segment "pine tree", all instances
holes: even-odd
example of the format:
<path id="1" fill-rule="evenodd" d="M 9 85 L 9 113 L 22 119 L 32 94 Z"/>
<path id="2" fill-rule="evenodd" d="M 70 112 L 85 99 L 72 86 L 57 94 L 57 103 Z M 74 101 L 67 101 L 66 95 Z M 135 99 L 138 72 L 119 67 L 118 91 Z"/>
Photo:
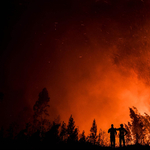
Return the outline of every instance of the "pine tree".
<path id="1" fill-rule="evenodd" d="M 66 138 L 67 134 L 66 124 L 63 120 L 63 122 L 61 126 L 60 137 L 61 141 L 65 141 L 67 137 Z"/>
<path id="2" fill-rule="evenodd" d="M 69 119 L 68 126 L 67 127 L 67 131 L 69 135 L 73 134 L 75 127 L 75 123 L 73 118 L 72 115 L 71 115 Z"/>
<path id="3" fill-rule="evenodd" d="M 53 121 L 52 127 L 51 127 L 49 131 L 46 132 L 45 137 L 46 141 L 48 141 L 54 143 L 58 142 L 59 140 L 59 130 L 60 124 L 57 123 Z"/>
<path id="4" fill-rule="evenodd" d="M 45 87 L 42 91 L 42 92 L 39 93 L 39 97 L 34 106 L 33 105 L 34 114 L 33 118 L 34 122 L 34 125 L 38 128 L 36 129 L 41 129 L 41 130 L 43 129 L 43 125 L 45 124 L 43 124 L 46 119 L 43 119 L 44 116 L 49 116 L 47 108 L 50 107 L 48 104 L 50 100 L 47 89 Z"/>
<path id="5" fill-rule="evenodd" d="M 68 126 L 67 127 L 68 141 L 69 142 L 74 142 L 78 140 L 78 130 L 75 126 L 75 122 L 72 116 L 72 114 L 69 119 Z"/>
<path id="6" fill-rule="evenodd" d="M 90 142 L 95 145 L 96 144 L 97 136 L 98 138 L 97 133 L 97 127 L 95 119 L 94 118 L 92 126 L 90 130 L 91 134 L 90 132 Z"/>
<path id="7" fill-rule="evenodd" d="M 80 138 L 79 142 L 81 143 L 85 143 L 86 142 L 85 131 L 83 129 L 83 131 Z"/>
<path id="8" fill-rule="evenodd" d="M 76 127 L 72 135 L 70 136 L 73 141 L 78 141 L 78 129 Z"/>
<path id="9" fill-rule="evenodd" d="M 99 133 L 97 137 L 98 137 L 97 142 L 98 145 L 102 144 L 101 143 L 101 134 Z"/>

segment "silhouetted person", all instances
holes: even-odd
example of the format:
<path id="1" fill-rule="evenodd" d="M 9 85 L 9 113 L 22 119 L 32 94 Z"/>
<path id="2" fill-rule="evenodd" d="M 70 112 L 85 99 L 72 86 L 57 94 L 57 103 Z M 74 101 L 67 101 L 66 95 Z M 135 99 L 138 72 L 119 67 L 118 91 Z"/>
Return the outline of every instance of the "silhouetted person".
<path id="1" fill-rule="evenodd" d="M 121 142 L 123 142 L 123 146 L 125 146 L 125 141 L 124 137 L 127 133 L 127 131 L 124 127 L 123 129 L 123 124 L 120 124 L 120 128 L 116 129 L 119 130 L 119 136 L 120 148 L 121 146 Z"/>
<path id="2" fill-rule="evenodd" d="M 113 127 L 113 124 L 111 124 L 111 127 L 108 131 L 109 134 L 110 132 L 110 137 L 111 147 L 115 147 L 115 135 L 117 134 L 116 130 L 117 129 Z"/>

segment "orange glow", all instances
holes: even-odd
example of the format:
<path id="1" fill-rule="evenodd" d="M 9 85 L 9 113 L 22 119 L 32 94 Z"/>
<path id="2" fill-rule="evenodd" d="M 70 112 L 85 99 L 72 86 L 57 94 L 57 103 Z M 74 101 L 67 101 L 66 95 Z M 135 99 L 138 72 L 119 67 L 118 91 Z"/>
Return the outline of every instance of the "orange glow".
<path id="1" fill-rule="evenodd" d="M 145 112 L 149 113 L 149 105 L 150 91 L 149 87 L 143 81 L 139 79 L 137 75 L 133 69 L 124 68 L 123 66 L 118 66 L 112 63 L 112 60 L 110 56 L 106 55 L 108 53 L 104 53 L 98 52 L 99 62 L 95 62 L 94 58 L 91 65 L 87 59 L 82 69 L 85 68 L 87 72 L 85 74 L 85 70 L 80 70 L 81 66 L 73 66 L 73 64 L 66 64 L 66 69 L 62 67 L 65 74 L 66 81 L 64 87 L 67 91 L 65 98 L 66 106 L 60 103 L 56 105 L 54 104 L 58 111 L 61 117 L 61 119 L 68 123 L 68 117 L 72 114 L 75 120 L 76 124 L 79 128 L 79 131 L 85 130 L 85 135 L 89 134 L 90 128 L 91 128 L 93 119 L 95 119 L 98 126 L 98 132 L 100 128 L 107 131 L 111 124 L 113 123 L 115 127 L 119 127 L 120 123 L 126 123 L 130 121 L 129 114 L 129 107 L 136 106 L 141 114 Z M 51 99 L 51 103 L 53 103 L 53 99 Z M 81 59 L 77 61 L 82 61 Z M 96 60 L 98 59 L 96 56 Z M 71 62 L 70 57 L 69 60 Z"/>
<path id="2" fill-rule="evenodd" d="M 79 131 L 85 130 L 85 134 L 88 135 L 93 121 L 95 119 L 99 129 L 101 128 L 107 132 L 108 129 L 112 123 L 117 127 L 122 123 L 126 123 L 130 121 L 129 114 L 129 107 L 136 106 L 141 114 L 145 112 L 150 113 L 150 101 L 149 103 L 150 95 L 150 89 L 148 84 L 147 86 L 147 79 L 143 77 L 148 76 L 147 70 L 150 64 L 147 64 L 147 56 L 149 56 L 149 51 L 143 52 L 138 53 L 138 51 L 133 52 L 129 55 L 123 53 L 125 50 L 120 49 L 114 44 L 111 46 L 105 46 L 100 43 L 93 33 L 97 32 L 92 30 L 94 30 L 94 23 L 93 26 L 90 24 L 91 29 L 87 35 L 90 42 L 90 46 L 81 47 L 76 44 L 73 39 L 78 33 L 71 31 L 67 33 L 62 39 L 63 42 L 67 38 L 71 37 L 73 41 L 66 41 L 67 49 L 72 51 L 72 52 L 76 51 L 78 52 L 66 54 L 65 59 L 61 60 L 60 69 L 63 73 L 62 79 L 63 77 L 64 81 L 60 81 L 64 89 L 65 93 L 63 101 L 60 100 L 58 104 L 53 103 L 54 98 L 51 98 L 51 102 L 57 110 L 60 115 L 61 119 L 67 123 L 70 115 L 72 114 L 75 120 L 76 124 L 79 128 Z M 122 45 L 126 43 L 126 40 L 120 39 L 116 42 L 121 42 Z M 64 52 L 66 47 L 59 45 L 57 49 L 62 49 Z M 53 91 L 50 87 L 49 91 L 52 92 Z M 140 68 L 144 68 L 143 72 Z M 84 51 L 84 53 L 80 52 L 80 51 Z M 82 55 L 82 58 L 79 56 Z M 116 29 L 116 33 L 118 32 Z M 137 45 L 135 44 L 133 47 Z"/>
<path id="3" fill-rule="evenodd" d="M 30 2 L 28 9 L 20 16 L 14 17 L 20 14 L 15 10 L 18 4 L 14 5 L 14 14 L 12 15 L 13 10 L 6 19 L 8 26 L 4 24 L 8 38 L 3 43 L 5 48 L 2 53 L 0 66 L 1 70 L 1 78 L 0 91 L 4 92 L 5 98 L 1 108 L 1 118 L 5 118 L 1 121 L 4 125 L 9 124 L 15 120 L 21 112 L 26 115 L 20 117 L 18 122 L 22 122 L 25 124 L 32 115 L 33 106 L 38 98 L 38 93 L 45 87 L 47 88 L 50 98 L 49 118 L 53 120 L 59 115 L 61 120 L 67 123 L 71 113 L 79 129 L 80 133 L 84 130 L 86 135 L 88 135 L 94 119 L 97 121 L 98 132 L 100 128 L 107 131 L 113 123 L 115 127 L 119 127 L 120 123 L 126 123 L 130 121 L 129 114 L 129 107 L 135 106 L 142 115 L 143 112 L 150 113 L 150 20 L 150 3 L 147 1 L 126 0 L 122 1 L 106 0 L 102 0 L 78 1 L 74 0 L 72 1 L 59 1 L 59 7 L 57 2 L 53 1 L 42 1 Z"/>

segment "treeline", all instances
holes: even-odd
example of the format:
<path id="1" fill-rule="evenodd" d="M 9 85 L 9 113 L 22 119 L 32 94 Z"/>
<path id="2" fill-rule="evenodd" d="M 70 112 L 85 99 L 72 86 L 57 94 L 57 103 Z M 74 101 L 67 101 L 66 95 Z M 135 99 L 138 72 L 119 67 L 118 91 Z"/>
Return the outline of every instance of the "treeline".
<path id="1" fill-rule="evenodd" d="M 34 112 L 32 121 L 27 123 L 26 124 L 25 128 L 16 134 L 15 132 L 16 128 L 15 124 L 11 124 L 7 132 L 7 136 L 4 136 L 4 131 L 1 127 L 0 134 L 0 148 L 13 149 L 70 149 L 82 149 L 80 148 L 87 149 L 85 148 L 92 149 L 98 149 L 101 147 L 108 147 L 110 143 L 107 137 L 107 133 L 101 130 L 103 129 L 98 130 L 95 118 L 91 126 L 89 135 L 85 136 L 85 132 L 84 131 L 80 134 L 78 129 L 75 124 L 75 121 L 72 115 L 70 117 L 67 124 L 64 122 L 55 121 L 51 122 L 47 119 L 49 115 L 48 111 L 50 99 L 46 87 L 39 93 L 39 97 L 38 99 L 33 107 Z M 126 145 L 140 144 L 143 145 L 150 145 L 150 116 L 147 114 L 142 115 L 138 112 L 137 108 L 133 107 L 134 108 L 129 108 L 131 121 L 124 125 L 124 126 L 128 132 L 125 139 L 126 141 Z"/>
<path id="2" fill-rule="evenodd" d="M 13 149 L 47 149 L 54 148 L 52 149 L 65 148 L 69 148 L 69 149 L 82 147 L 85 148 L 97 148 L 100 146 L 104 146 L 108 145 L 108 140 L 106 140 L 105 135 L 106 133 L 100 129 L 98 133 L 97 125 L 95 119 L 94 119 L 90 130 L 90 134 L 86 137 L 84 130 L 80 135 L 79 133 L 79 129 L 76 127 L 74 119 L 72 115 L 70 117 L 67 124 L 64 121 L 60 123 L 59 121 L 55 121 L 51 122 L 47 119 L 49 115 L 48 112 L 49 104 L 50 100 L 47 89 L 45 88 L 39 93 L 39 97 L 38 99 L 35 103 L 33 107 L 34 112 L 32 121 L 27 123 L 25 129 L 21 130 L 20 132 L 16 134 L 15 132 L 16 128 L 15 124 L 11 124 L 8 129 L 7 132 L 7 137 L 4 137 L 4 132 L 3 128 L 1 128 L 0 133 L 0 143 L 1 147 Z"/>

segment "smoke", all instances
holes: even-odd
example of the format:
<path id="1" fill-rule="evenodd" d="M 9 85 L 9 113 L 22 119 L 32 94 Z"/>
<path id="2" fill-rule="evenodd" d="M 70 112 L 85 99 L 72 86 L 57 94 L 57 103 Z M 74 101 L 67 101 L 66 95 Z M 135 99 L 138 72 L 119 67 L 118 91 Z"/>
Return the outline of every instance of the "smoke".
<path id="1" fill-rule="evenodd" d="M 38 98 L 38 94 L 45 86 L 48 90 L 50 98 L 50 119 L 54 119 L 58 116 L 67 123 L 71 113 L 81 133 L 83 129 L 88 135 L 93 120 L 96 119 L 97 127 L 107 130 L 112 123 L 117 127 L 121 123 L 126 123 L 129 119 L 129 107 L 136 106 L 141 113 L 150 111 L 149 104 L 150 83 L 149 72 L 149 57 L 150 53 L 149 48 L 149 38 L 150 40 L 149 30 L 150 20 L 149 1 L 131 0 L 118 1 L 120 0 L 96 1 L 92 0 L 80 2 L 76 1 L 69 2 L 67 1 L 57 3 L 53 1 L 49 2 L 31 2 L 28 8 L 17 23 L 15 24 L 11 33 L 12 39 L 8 44 L 7 49 L 4 53 L 1 62 L 5 65 L 1 65 L 4 70 L 2 74 L 3 81 L 0 88 L 7 95 L 11 93 L 5 100 L 6 118 L 11 114 L 15 115 L 28 106 L 30 111 Z M 14 99 L 11 103 L 11 96 L 19 95 Z"/>
<path id="2" fill-rule="evenodd" d="M 58 110 L 61 115 L 66 121 L 72 113 L 81 132 L 84 129 L 89 132 L 91 124 L 95 117 L 99 128 L 107 130 L 111 123 L 114 123 L 117 127 L 121 123 L 126 123 L 129 119 L 129 107 L 136 106 L 141 113 L 150 111 L 149 106 L 149 39 L 149 22 L 148 18 L 149 14 L 146 10 L 146 4 L 133 1 L 125 1 L 127 2 L 116 4 L 118 8 L 115 13 L 113 8 L 110 8 L 111 12 L 101 15 L 100 14 L 93 16 L 89 19 L 85 18 L 77 23 L 72 23 L 72 25 L 62 37 L 58 43 L 58 49 L 63 53 L 65 50 L 67 54 L 60 64 L 61 72 L 63 72 L 63 80 L 64 89 L 66 89 L 66 97 L 62 103 L 67 102 L 67 107 L 59 106 Z M 128 6 L 132 3 L 132 6 Z M 92 21 L 89 20 L 92 18 Z"/>

